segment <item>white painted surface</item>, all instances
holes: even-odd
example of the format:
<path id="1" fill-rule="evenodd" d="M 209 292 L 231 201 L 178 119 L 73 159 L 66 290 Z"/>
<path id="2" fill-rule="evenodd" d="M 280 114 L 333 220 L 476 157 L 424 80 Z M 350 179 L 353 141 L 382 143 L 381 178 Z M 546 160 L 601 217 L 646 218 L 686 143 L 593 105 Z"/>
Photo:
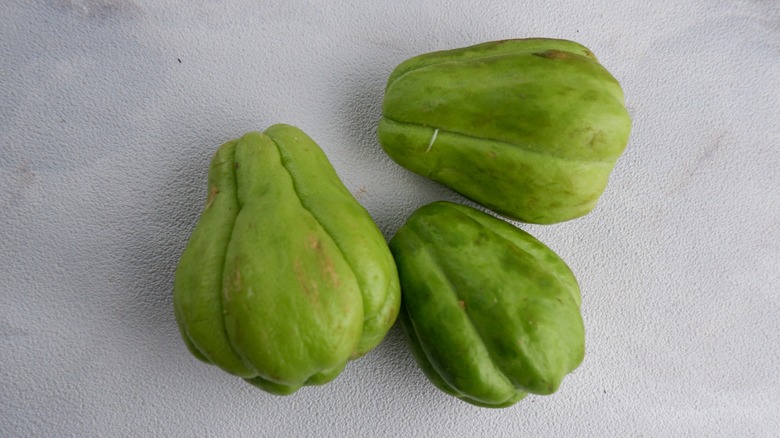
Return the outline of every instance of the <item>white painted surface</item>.
<path id="1" fill-rule="evenodd" d="M 780 436 L 780 4 L 775 0 L 715 0 L 706 2 L 577 0 L 540 2 L 524 0 L 316 1 L 6 0 L 0 2 L 0 427 L 0 436 L 357 436 L 400 437 L 621 436 Z M 569 38 L 589 46 L 623 85 L 634 124 L 631 140 L 596 211 L 583 218 L 554 226 L 522 226 L 561 254 L 581 280 L 587 336 L 587 359 L 552 397 L 531 396 L 510 409 L 490 410 L 469 406 L 434 389 L 416 368 L 397 327 L 377 350 L 353 364 L 335 382 L 284 398 L 270 396 L 191 357 L 180 340 L 171 307 L 172 272 L 205 200 L 206 165 L 218 143 L 280 121 L 297 125 L 319 142 L 344 180 L 389 238 L 415 208 L 437 199 L 462 200 L 450 191 L 398 167 L 381 150 L 375 138 L 384 82 L 394 66 L 415 54 L 498 39 L 533 36 Z"/>

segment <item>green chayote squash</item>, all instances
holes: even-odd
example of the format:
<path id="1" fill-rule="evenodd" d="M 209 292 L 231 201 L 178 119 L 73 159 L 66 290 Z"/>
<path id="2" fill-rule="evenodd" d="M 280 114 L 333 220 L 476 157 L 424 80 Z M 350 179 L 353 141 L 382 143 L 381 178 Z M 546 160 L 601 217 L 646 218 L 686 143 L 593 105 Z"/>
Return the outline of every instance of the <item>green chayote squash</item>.
<path id="1" fill-rule="evenodd" d="M 443 391 L 474 405 L 497 408 L 513 405 L 528 393 L 551 394 L 557 390 L 563 378 L 580 364 L 584 356 L 584 330 L 580 310 L 581 299 L 578 284 L 570 269 L 553 251 L 528 234 L 510 224 L 473 208 L 447 202 L 437 202 L 418 209 L 399 230 L 390 243 L 401 281 L 402 297 L 401 323 L 417 362 L 431 382 Z"/>
<path id="2" fill-rule="evenodd" d="M 431 53 L 412 58 L 398 65 L 388 79 L 378 131 L 379 140 L 386 153 L 399 164 L 414 172 L 440 182 L 474 201 L 507 217 L 526 222 L 543 224 L 559 222 L 585 215 L 593 209 L 604 190 L 613 167 L 627 145 L 631 124 L 620 85 L 587 48 L 575 42 L 549 39 L 520 39 L 485 43 L 470 47 Z"/>
<path id="3" fill-rule="evenodd" d="M 301 130 L 287 125 L 274 125 L 263 133 L 251 132 L 220 147 L 210 163 L 207 203 L 176 269 L 174 288 L 174 308 L 183 338 L 193 355 L 274 394 L 290 394 L 304 385 L 327 383 L 341 372 L 348 360 L 362 355 L 378 345 L 394 322 L 399 310 L 400 293 L 395 263 L 383 236 L 366 211 L 345 188 L 321 148 Z"/>

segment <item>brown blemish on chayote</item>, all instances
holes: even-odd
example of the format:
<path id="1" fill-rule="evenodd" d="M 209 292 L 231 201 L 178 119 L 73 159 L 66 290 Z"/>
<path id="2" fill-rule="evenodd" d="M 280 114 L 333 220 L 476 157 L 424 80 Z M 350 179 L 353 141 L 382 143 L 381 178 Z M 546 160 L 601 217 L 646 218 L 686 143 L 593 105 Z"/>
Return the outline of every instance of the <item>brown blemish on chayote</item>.
<path id="1" fill-rule="evenodd" d="M 536 52 L 532 55 L 536 56 L 549 59 L 565 60 L 573 58 L 575 55 L 572 53 L 564 51 L 551 49 L 543 52 Z"/>

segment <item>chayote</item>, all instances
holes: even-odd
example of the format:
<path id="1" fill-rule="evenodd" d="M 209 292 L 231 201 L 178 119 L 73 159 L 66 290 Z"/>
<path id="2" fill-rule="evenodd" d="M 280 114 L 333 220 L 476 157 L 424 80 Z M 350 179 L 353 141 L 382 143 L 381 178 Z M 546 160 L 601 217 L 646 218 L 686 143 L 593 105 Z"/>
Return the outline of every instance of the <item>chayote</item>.
<path id="1" fill-rule="evenodd" d="M 432 383 L 445 392 L 474 405 L 497 408 L 513 405 L 528 393 L 551 394 L 557 390 L 563 378 L 580 364 L 584 355 L 584 330 L 580 310 L 581 298 L 577 281 L 569 268 L 553 251 L 528 234 L 510 224 L 473 208 L 447 202 L 437 202 L 418 209 L 399 230 L 390 243 L 401 281 L 402 305 L 400 320 L 417 362 Z"/>
<path id="2" fill-rule="evenodd" d="M 403 62 L 392 72 L 387 83 L 378 135 L 381 145 L 391 158 L 411 171 L 430 178 L 507 217 L 527 222 L 544 224 L 564 221 L 585 215 L 593 209 L 605 188 L 614 165 L 627 145 L 631 124 L 620 85 L 587 48 L 575 42 L 550 39 L 522 39 L 483 43 L 475 46 L 420 55 Z"/>
<path id="3" fill-rule="evenodd" d="M 345 188 L 321 148 L 301 130 L 287 125 L 274 125 L 263 133 L 251 132 L 220 147 L 211 161 L 207 204 L 176 269 L 174 289 L 174 310 L 185 342 L 195 356 L 274 394 L 290 394 L 304 385 L 327 383 L 338 375 L 348 361 L 369 351 L 381 341 L 399 314 L 400 294 L 396 266 L 383 236 L 366 211 Z"/>

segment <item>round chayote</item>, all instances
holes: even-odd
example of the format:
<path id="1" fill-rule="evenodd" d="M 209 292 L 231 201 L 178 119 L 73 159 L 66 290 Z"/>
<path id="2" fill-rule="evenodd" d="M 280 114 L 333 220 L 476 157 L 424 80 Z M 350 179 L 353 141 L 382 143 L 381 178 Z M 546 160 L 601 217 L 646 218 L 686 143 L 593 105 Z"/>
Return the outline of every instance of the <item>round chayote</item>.
<path id="1" fill-rule="evenodd" d="M 174 311 L 185 342 L 195 356 L 274 394 L 290 394 L 305 385 L 326 383 L 339 375 L 347 362 L 368 352 L 382 340 L 398 315 L 400 295 L 396 266 L 383 236 L 367 212 L 345 188 L 321 148 L 301 130 L 287 125 L 274 125 L 263 133 L 251 132 L 220 147 L 210 163 L 207 203 L 177 267 L 174 285 Z"/>
<path id="2" fill-rule="evenodd" d="M 387 83 L 378 134 L 382 147 L 393 160 L 410 170 L 439 182 L 504 216 L 526 222 L 544 224 L 560 222 L 585 215 L 593 209 L 606 186 L 613 167 L 627 145 L 631 124 L 620 85 L 587 48 L 575 42 L 551 39 L 520 39 L 484 43 L 475 46 L 420 55 L 401 63 L 391 74 Z"/>
<path id="3" fill-rule="evenodd" d="M 398 267 L 402 290 L 401 323 L 417 362 L 431 382 L 443 391 L 474 405 L 497 408 L 511 406 L 529 393 L 550 394 L 557 390 L 563 378 L 580 364 L 584 356 L 584 331 L 580 308 L 581 300 L 578 283 L 570 269 L 553 251 L 528 234 L 508 223 L 473 208 L 447 202 L 437 202 L 418 209 L 399 230 L 389 244 Z"/>

